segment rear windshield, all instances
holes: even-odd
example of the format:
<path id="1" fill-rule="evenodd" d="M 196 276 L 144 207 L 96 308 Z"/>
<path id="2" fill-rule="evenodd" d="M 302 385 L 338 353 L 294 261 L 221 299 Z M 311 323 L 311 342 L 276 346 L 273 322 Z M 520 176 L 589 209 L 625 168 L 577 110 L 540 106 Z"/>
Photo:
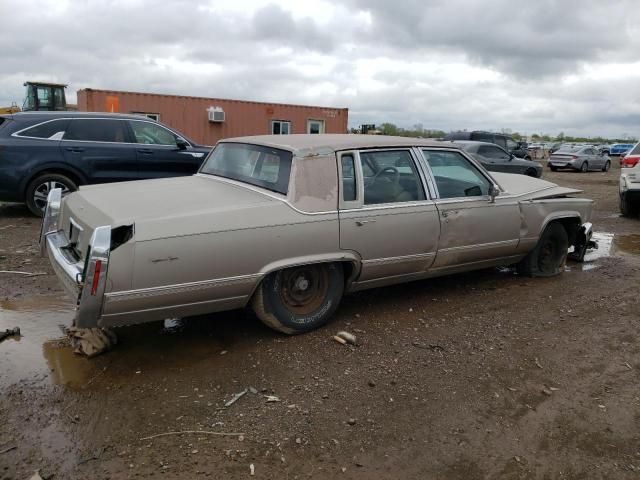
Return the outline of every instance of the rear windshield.
<path id="1" fill-rule="evenodd" d="M 583 148 L 583 147 L 567 145 L 564 145 L 554 152 L 554 154 L 569 153 L 574 153 Z"/>
<path id="2" fill-rule="evenodd" d="M 288 190 L 292 159 L 292 153 L 287 151 L 263 146 L 235 143 L 220 143 L 211 153 L 201 167 L 200 173 L 210 174 L 236 180 L 260 187 L 286 195 Z"/>

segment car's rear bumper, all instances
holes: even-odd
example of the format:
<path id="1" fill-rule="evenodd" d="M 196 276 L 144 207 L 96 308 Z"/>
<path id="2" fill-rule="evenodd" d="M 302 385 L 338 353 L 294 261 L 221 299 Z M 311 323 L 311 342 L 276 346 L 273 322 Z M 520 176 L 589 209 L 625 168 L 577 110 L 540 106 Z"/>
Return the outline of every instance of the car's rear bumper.
<path id="1" fill-rule="evenodd" d="M 103 308 L 111 241 L 111 226 L 103 226 L 95 228 L 88 246 L 86 255 L 84 259 L 75 258 L 68 238 L 63 230 L 59 230 L 58 222 L 61 204 L 61 194 L 60 189 L 54 189 L 50 192 L 43 220 L 40 241 L 42 254 L 47 254 L 53 269 L 66 291 L 76 302 L 76 313 L 73 324 L 81 328 L 91 328 L 99 326 Z"/>
<path id="2" fill-rule="evenodd" d="M 551 166 L 558 168 L 576 168 L 573 162 L 569 161 L 559 161 L 549 160 L 548 164 Z"/>

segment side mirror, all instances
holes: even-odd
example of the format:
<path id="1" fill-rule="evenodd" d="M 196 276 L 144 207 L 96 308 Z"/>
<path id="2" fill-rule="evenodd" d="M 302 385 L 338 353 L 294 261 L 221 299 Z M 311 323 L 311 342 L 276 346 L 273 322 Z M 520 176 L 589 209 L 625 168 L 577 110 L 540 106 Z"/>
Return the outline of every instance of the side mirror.
<path id="1" fill-rule="evenodd" d="M 500 193 L 500 189 L 498 185 L 494 184 L 492 184 L 489 189 L 490 204 L 491 203 L 495 203 L 495 199 Z"/>
<path id="2" fill-rule="evenodd" d="M 189 145 L 186 141 L 186 140 L 180 137 L 177 137 L 176 140 L 176 146 L 181 150 L 186 150 L 189 146 Z"/>

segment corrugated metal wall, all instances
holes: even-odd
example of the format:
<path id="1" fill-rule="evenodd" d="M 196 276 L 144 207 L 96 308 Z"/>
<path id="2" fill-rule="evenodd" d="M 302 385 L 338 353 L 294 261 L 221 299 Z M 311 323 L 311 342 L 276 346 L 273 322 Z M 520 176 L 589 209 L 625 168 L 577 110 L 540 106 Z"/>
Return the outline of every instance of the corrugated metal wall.
<path id="1" fill-rule="evenodd" d="M 78 103 L 78 110 L 127 113 L 159 113 L 160 121 L 181 132 L 198 143 L 212 145 L 220 139 L 248 135 L 271 134 L 271 120 L 291 121 L 291 133 L 307 133 L 307 123 L 310 119 L 324 121 L 325 133 L 346 133 L 348 122 L 348 108 L 340 108 L 278 104 L 233 100 L 142 93 L 85 89 L 77 91 Z M 225 123 L 208 122 L 208 107 L 221 107 L 225 113 Z"/>

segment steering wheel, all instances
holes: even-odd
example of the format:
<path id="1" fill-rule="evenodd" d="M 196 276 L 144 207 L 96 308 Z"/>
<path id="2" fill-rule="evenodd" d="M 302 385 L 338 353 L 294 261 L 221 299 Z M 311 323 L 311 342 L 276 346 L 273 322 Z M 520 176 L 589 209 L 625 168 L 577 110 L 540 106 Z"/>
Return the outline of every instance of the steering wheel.
<path id="1" fill-rule="evenodd" d="M 400 175 L 399 170 L 398 172 L 397 168 L 391 166 L 387 166 L 377 172 L 373 178 L 373 182 L 371 183 L 375 183 L 381 175 L 385 172 L 392 172 L 393 174 L 391 178 L 393 183 L 395 184 L 399 183 Z"/>

